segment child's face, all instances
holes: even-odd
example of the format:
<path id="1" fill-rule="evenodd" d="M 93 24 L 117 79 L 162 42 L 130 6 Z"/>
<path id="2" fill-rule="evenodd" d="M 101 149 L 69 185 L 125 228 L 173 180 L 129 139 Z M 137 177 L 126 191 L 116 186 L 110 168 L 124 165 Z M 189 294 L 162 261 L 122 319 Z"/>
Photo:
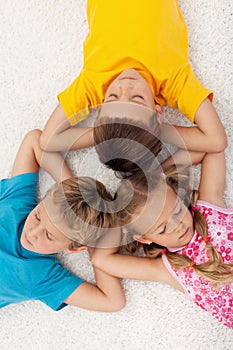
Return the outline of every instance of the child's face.
<path id="1" fill-rule="evenodd" d="M 24 248 L 30 251 L 42 254 L 54 254 L 63 251 L 68 250 L 71 240 L 64 236 L 50 220 L 44 206 L 42 200 L 31 212 L 27 218 L 24 226 L 20 240 L 21 243 Z"/>
<path id="2" fill-rule="evenodd" d="M 106 92 L 105 96 L 104 103 L 119 102 L 130 102 L 154 109 L 156 105 L 154 99 L 151 88 L 147 82 L 136 70 L 132 69 L 127 69 L 120 74 L 109 86 Z"/>
<path id="3" fill-rule="evenodd" d="M 153 242 L 165 247 L 176 248 L 186 245 L 191 239 L 194 233 L 193 222 L 193 218 L 190 212 L 176 193 L 168 186 L 165 200 L 161 200 L 161 191 L 154 191 L 151 196 L 151 200 L 149 201 L 148 208 L 143 212 L 142 217 L 134 225 L 135 231 L 141 233 L 146 232 L 143 236 L 135 235 L 135 239 L 143 243 Z M 146 228 L 149 223 L 151 228 L 147 232 Z"/>

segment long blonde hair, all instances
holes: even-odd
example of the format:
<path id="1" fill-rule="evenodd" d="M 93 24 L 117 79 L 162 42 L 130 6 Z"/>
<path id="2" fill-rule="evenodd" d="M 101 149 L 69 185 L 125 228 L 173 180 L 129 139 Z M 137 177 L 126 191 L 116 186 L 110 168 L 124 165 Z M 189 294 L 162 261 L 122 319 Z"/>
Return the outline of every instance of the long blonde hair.
<path id="1" fill-rule="evenodd" d="M 173 267 L 177 269 L 183 269 L 187 268 L 191 265 L 197 274 L 210 281 L 216 286 L 220 283 L 233 282 L 233 264 L 224 263 L 220 254 L 206 238 L 206 247 L 209 258 L 207 262 L 197 265 L 196 264 L 192 265 L 192 261 L 188 256 L 179 254 L 175 252 L 166 251 L 166 256 Z M 187 169 L 178 166 L 179 172 L 175 166 L 172 166 L 165 171 L 163 177 L 159 174 L 153 173 L 149 175 L 149 178 L 152 179 L 154 189 L 159 188 L 163 182 L 164 183 L 171 187 L 178 194 L 178 190 L 182 190 L 185 194 L 184 202 L 190 211 L 192 210 L 192 206 L 195 206 L 199 193 L 195 190 L 188 190 L 187 188 L 189 180 Z M 130 216 L 142 208 L 148 198 L 148 173 L 147 176 L 141 172 L 129 179 L 134 189 L 134 195 L 131 202 L 128 206 L 127 211 L 127 219 L 130 220 Z M 207 223 L 205 219 L 196 208 L 193 212 L 193 224 L 195 229 L 203 238 L 207 237 L 208 229 Z M 162 253 L 166 247 L 160 246 L 155 243 L 149 245 L 144 243 L 143 248 L 147 256 L 152 258 L 156 258 L 162 255 Z M 139 249 L 140 245 L 138 242 L 133 240 L 133 233 L 131 233 L 132 241 L 124 246 L 131 253 Z"/>

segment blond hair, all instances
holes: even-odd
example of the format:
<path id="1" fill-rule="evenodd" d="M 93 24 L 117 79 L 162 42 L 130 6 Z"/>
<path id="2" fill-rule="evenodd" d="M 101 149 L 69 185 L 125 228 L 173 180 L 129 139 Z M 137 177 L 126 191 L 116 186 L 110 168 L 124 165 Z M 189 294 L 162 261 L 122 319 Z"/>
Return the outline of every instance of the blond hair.
<path id="1" fill-rule="evenodd" d="M 93 245 L 95 241 L 105 233 L 105 229 L 108 229 L 116 225 L 117 217 L 114 207 L 114 201 L 115 197 L 111 195 L 104 185 L 99 181 L 89 177 L 72 177 L 54 185 L 47 193 L 45 197 L 50 196 L 52 200 L 52 205 L 56 207 L 56 210 L 61 219 L 60 221 L 65 223 L 67 230 L 67 235 L 64 231 L 64 235 L 71 239 L 70 249 L 87 245 Z"/>
<path id="2" fill-rule="evenodd" d="M 217 286 L 221 283 L 233 282 L 233 264 L 224 263 L 220 254 L 206 238 L 206 247 L 209 258 L 208 262 L 196 265 L 191 264 L 193 262 L 188 256 L 179 254 L 175 252 L 166 251 L 166 255 L 168 260 L 173 267 L 177 269 L 185 269 L 191 265 L 195 272 L 204 278 L 212 282 L 214 286 Z M 185 190 L 185 195 L 184 202 L 191 212 L 191 209 L 196 203 L 199 193 L 195 190 L 187 190 L 187 188 L 189 177 L 187 173 L 187 169 L 178 166 L 179 172 L 175 166 L 172 166 L 165 171 L 164 176 L 154 173 L 149 176 L 150 180 L 152 179 L 154 189 L 159 188 L 163 182 L 164 183 L 171 187 L 176 194 L 180 190 Z M 132 215 L 143 207 L 146 202 L 148 195 L 148 177 L 141 173 L 141 174 L 131 178 L 130 180 L 134 188 L 134 195 L 132 201 L 128 206 L 127 211 Z M 193 212 L 193 224 L 195 229 L 203 238 L 207 237 L 208 229 L 207 223 L 205 219 L 196 208 Z M 142 245 L 147 257 L 156 258 L 161 256 L 165 247 L 153 243 L 149 245 L 147 244 Z M 131 253 L 139 249 L 140 245 L 138 242 L 133 240 L 133 232 L 132 235 L 132 241 L 124 246 Z M 129 220 L 130 216 L 128 215 L 127 219 Z"/>

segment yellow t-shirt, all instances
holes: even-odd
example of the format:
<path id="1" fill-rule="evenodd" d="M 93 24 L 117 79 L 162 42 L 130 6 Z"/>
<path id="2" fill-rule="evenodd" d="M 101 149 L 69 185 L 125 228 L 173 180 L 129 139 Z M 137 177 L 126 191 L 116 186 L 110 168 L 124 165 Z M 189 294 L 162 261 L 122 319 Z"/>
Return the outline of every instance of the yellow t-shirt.
<path id="1" fill-rule="evenodd" d="M 212 93 L 202 85 L 194 74 L 188 60 L 188 37 L 186 25 L 176 0 L 119 0 L 115 1 L 107 0 L 89 0 L 87 4 L 87 15 L 89 27 L 89 32 L 84 43 L 84 65 L 80 74 L 68 88 L 57 96 L 72 126 L 86 117 L 86 113 L 77 113 L 102 103 L 108 86 L 124 69 L 135 68 L 148 82 L 153 92 L 155 100 L 162 106 L 166 103 L 171 107 L 177 108 L 193 122 L 195 113 L 203 100 L 209 95 L 212 100 Z"/>

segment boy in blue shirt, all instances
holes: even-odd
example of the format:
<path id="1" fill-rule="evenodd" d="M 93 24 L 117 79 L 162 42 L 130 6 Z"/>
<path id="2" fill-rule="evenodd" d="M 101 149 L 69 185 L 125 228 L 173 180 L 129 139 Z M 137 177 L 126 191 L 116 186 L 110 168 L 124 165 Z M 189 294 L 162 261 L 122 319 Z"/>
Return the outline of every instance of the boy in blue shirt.
<path id="1" fill-rule="evenodd" d="M 0 180 L 0 307 L 28 300 L 40 300 L 55 310 L 59 310 L 68 304 L 75 306 L 97 311 L 117 311 L 125 305 L 125 297 L 119 279 L 108 275 L 94 267 L 96 286 L 88 283 L 79 278 L 63 267 L 59 261 L 55 259 L 57 253 L 61 251 L 68 253 L 76 252 L 87 248 L 86 244 L 93 242 L 97 236 L 86 233 L 80 239 L 79 232 L 73 229 L 71 224 L 60 214 L 61 210 L 53 197 L 53 192 L 57 195 L 60 190 L 67 204 L 69 192 L 77 203 L 82 200 L 82 205 L 85 210 L 93 211 L 86 200 L 78 196 L 81 184 L 89 191 L 98 186 L 106 193 L 105 186 L 89 178 L 73 178 L 70 170 L 60 154 L 42 152 L 39 143 L 41 132 L 37 130 L 33 130 L 26 135 L 20 147 L 13 166 L 11 178 Z M 38 172 L 41 165 L 57 182 L 38 205 L 37 200 Z M 94 221 L 101 215 L 101 211 L 95 211 L 92 216 L 87 217 L 83 209 L 84 214 L 80 213 L 81 222 L 97 226 Z M 112 196 L 107 192 L 106 197 Z"/>

